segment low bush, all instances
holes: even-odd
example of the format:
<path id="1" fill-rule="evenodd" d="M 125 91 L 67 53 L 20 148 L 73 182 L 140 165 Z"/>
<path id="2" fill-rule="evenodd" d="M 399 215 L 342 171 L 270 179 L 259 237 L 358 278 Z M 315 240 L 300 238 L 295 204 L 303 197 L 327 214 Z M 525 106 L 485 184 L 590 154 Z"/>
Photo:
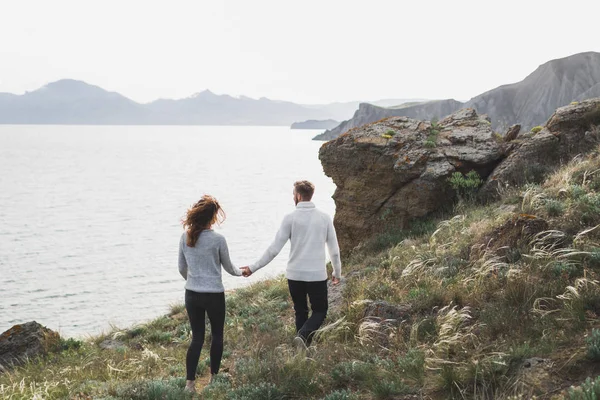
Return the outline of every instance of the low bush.
<path id="1" fill-rule="evenodd" d="M 591 360 L 596 361 L 600 361 L 600 330 L 593 328 L 591 334 L 586 338 L 587 350 L 587 357 Z"/>

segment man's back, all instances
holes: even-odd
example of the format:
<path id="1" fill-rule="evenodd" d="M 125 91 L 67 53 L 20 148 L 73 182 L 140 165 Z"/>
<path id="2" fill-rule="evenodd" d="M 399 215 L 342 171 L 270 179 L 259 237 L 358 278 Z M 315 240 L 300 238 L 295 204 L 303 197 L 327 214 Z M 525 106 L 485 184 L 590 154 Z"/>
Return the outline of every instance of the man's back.
<path id="1" fill-rule="evenodd" d="M 313 202 L 303 201 L 297 204 L 295 211 L 287 215 L 284 219 L 274 241 L 259 261 L 250 267 L 253 272 L 268 264 L 281 250 L 288 240 L 292 241 L 286 275 L 288 279 L 311 282 L 327 280 L 325 245 L 327 246 L 334 270 L 334 276 L 339 278 L 341 274 L 341 263 L 337 239 L 331 218 L 325 213 L 317 209 Z"/>

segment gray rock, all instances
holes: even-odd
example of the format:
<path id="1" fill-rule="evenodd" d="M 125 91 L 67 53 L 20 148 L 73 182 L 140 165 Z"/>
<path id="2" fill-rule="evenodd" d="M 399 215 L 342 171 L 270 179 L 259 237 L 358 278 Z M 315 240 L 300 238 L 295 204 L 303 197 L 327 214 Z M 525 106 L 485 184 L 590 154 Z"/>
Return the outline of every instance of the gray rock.
<path id="1" fill-rule="evenodd" d="M 5 371 L 23 363 L 27 360 L 46 355 L 52 348 L 58 345 L 60 338 L 58 333 L 46 328 L 34 321 L 14 326 L 0 335 L 0 371 Z"/>
<path id="2" fill-rule="evenodd" d="M 509 156 L 493 170 L 481 191 L 481 196 L 488 198 L 494 198 L 498 196 L 498 191 L 507 186 L 521 185 L 527 182 L 540 182 L 550 173 L 576 156 L 581 154 L 585 154 L 595 149 L 600 141 L 600 98 L 595 98 L 560 108 L 555 112 L 541 131 L 534 135 L 520 139 L 513 143 Z"/>
<path id="3" fill-rule="evenodd" d="M 517 125 L 512 125 L 508 130 L 504 137 L 505 142 L 509 142 L 515 140 L 518 136 L 520 132 L 521 128 L 521 124 L 515 124 Z"/>
<path id="4" fill-rule="evenodd" d="M 355 129 L 323 145 L 319 154 L 325 173 L 332 178 L 337 187 L 334 197 L 336 205 L 335 225 L 342 251 L 347 254 L 362 241 L 390 229 L 401 229 L 407 227 L 411 220 L 426 216 L 444 206 L 452 204 L 454 192 L 448 181 L 452 173 L 476 170 L 482 178 L 487 176 L 505 156 L 505 145 L 495 139 L 490 123 L 470 108 L 448 116 L 434 126 L 429 122 L 418 121 L 405 117 L 393 117 Z M 428 147 L 433 140 L 435 145 Z"/>

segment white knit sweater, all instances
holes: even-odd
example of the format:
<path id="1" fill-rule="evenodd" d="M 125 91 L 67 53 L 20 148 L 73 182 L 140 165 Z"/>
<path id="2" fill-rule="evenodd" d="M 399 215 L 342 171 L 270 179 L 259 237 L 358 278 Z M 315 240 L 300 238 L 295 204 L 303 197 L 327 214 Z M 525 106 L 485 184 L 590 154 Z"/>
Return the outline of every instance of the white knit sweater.
<path id="1" fill-rule="evenodd" d="M 334 271 L 333 276 L 341 278 L 341 264 L 340 253 L 336 234 L 331 217 L 325 213 L 317 209 L 312 202 L 299 202 L 294 212 L 285 216 L 273 242 L 258 261 L 250 266 L 252 273 L 265 266 L 277 256 L 288 240 L 292 241 L 286 273 L 287 279 L 310 282 L 327 280 L 325 247 L 327 247 Z"/>

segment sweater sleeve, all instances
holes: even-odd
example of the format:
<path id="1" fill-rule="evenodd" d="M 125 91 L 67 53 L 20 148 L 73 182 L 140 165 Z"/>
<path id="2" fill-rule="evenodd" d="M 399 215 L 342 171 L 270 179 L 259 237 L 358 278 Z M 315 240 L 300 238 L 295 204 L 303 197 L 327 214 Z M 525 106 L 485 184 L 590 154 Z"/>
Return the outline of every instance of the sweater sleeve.
<path id="1" fill-rule="evenodd" d="M 331 218 L 327 215 L 327 235 L 326 242 L 330 258 L 333 268 L 333 276 L 337 278 L 341 278 L 341 260 L 339 247 L 336 232 Z"/>
<path id="2" fill-rule="evenodd" d="M 262 268 L 271 262 L 280 252 L 291 236 L 292 216 L 288 214 L 283 220 L 274 240 L 259 260 L 250 266 L 250 270 L 254 272 Z"/>
<path id="3" fill-rule="evenodd" d="M 219 255 L 221 264 L 226 271 L 231 275 L 236 276 L 242 276 L 242 271 L 233 265 L 230 258 L 228 247 L 227 243 L 225 238 L 223 238 L 220 244 L 219 249 Z"/>
<path id="4" fill-rule="evenodd" d="M 183 246 L 185 245 L 184 239 L 185 235 L 182 235 L 180 240 L 179 247 L 178 266 L 179 272 L 183 278 L 187 280 L 187 275 L 188 267 L 183 250 Z"/>

